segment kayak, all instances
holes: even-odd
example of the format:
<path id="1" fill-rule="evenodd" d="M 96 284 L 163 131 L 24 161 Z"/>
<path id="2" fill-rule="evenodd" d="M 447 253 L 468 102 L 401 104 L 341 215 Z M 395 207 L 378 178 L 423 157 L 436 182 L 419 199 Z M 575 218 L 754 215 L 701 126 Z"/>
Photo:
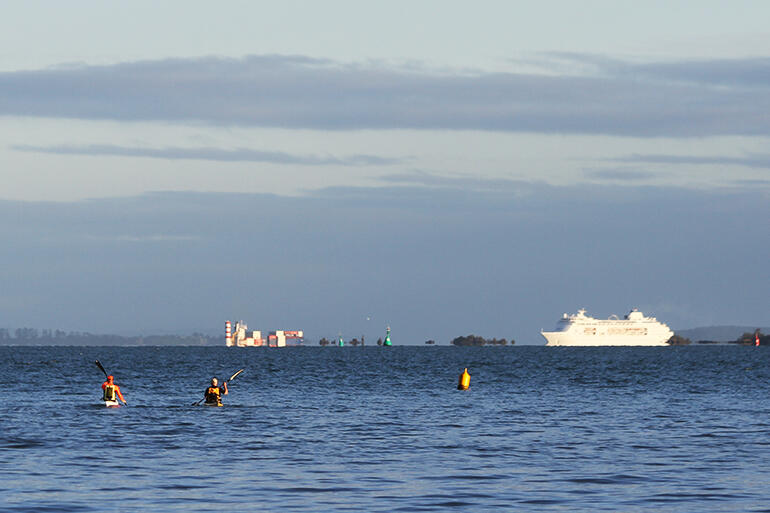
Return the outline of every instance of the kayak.
<path id="1" fill-rule="evenodd" d="M 215 407 L 222 407 L 223 405 L 224 404 L 210 403 L 203 402 L 202 405 L 202 406 Z"/>
<path id="2" fill-rule="evenodd" d="M 120 407 L 120 403 L 116 400 L 114 401 L 104 401 L 105 407 Z"/>

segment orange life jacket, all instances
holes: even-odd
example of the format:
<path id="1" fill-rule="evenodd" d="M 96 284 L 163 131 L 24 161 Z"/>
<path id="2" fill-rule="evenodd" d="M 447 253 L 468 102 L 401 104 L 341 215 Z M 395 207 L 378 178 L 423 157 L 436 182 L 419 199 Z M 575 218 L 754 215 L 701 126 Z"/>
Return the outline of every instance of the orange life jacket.
<path id="1" fill-rule="evenodd" d="M 205 395 L 205 402 L 209 404 L 221 404 L 221 391 L 219 387 L 215 387 L 211 386 L 206 390 Z"/>

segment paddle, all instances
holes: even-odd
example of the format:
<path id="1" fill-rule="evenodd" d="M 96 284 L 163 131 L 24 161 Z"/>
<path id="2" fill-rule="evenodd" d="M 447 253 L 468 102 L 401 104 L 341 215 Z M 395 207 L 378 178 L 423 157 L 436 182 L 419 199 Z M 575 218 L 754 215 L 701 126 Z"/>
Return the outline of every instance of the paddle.
<path id="1" fill-rule="evenodd" d="M 240 369 L 232 375 L 229 379 L 224 381 L 223 385 L 231 381 L 239 375 L 244 371 L 244 369 Z M 200 404 L 205 398 L 205 396 L 201 399 L 193 403 L 192 402 L 192 406 L 196 406 Z"/>
<path id="2" fill-rule="evenodd" d="M 102 365 L 99 360 L 96 360 L 95 363 L 102 372 L 104 373 L 106 379 L 108 376 L 108 374 Z"/>
<path id="3" fill-rule="evenodd" d="M 108 377 L 108 373 L 107 372 L 102 365 L 99 360 L 95 360 L 95 363 L 102 372 L 104 373 L 106 379 Z M 124 399 L 124 405 L 127 405 L 127 403 Z"/>

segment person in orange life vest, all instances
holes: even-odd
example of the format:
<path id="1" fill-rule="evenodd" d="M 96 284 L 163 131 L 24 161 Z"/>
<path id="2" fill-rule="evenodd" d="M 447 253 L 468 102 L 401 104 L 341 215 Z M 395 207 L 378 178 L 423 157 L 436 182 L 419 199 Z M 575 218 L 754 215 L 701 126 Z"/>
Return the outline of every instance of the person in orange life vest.
<path id="1" fill-rule="evenodd" d="M 221 387 L 217 386 L 218 382 L 217 378 L 211 378 L 211 386 L 207 388 L 204 393 L 205 397 L 205 403 L 210 404 L 222 405 L 221 398 L 222 395 L 228 395 L 227 381 L 226 383 L 225 381 Z"/>
<path id="2" fill-rule="evenodd" d="M 121 400 L 124 404 L 128 404 L 123 397 L 119 386 L 114 383 L 114 377 L 110 374 L 102 385 L 103 393 L 103 400 L 108 401 L 115 401 L 116 398 Z"/>

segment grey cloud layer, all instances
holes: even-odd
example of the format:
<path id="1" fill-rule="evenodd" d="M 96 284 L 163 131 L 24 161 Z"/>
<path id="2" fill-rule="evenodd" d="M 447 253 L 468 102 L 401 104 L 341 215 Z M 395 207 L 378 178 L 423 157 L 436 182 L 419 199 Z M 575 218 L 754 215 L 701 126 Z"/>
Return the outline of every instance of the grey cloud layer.
<path id="1" fill-rule="evenodd" d="M 770 131 L 770 79 L 770 58 L 641 64 L 594 56 L 561 54 L 559 58 L 582 66 L 582 73 L 556 74 L 475 73 L 406 69 L 373 64 L 345 65 L 331 61 L 289 56 L 253 56 L 241 59 L 209 58 L 134 62 L 115 65 L 0 73 L 0 115 L 38 116 L 86 119 L 186 121 L 270 127 L 349 130 L 362 129 L 444 129 L 654 136 L 767 135 Z"/>
<path id="2" fill-rule="evenodd" d="M 736 165 L 757 168 L 770 168 L 770 154 L 750 154 L 743 157 L 707 156 L 702 157 L 685 155 L 654 155 L 634 154 L 629 156 L 612 159 L 613 161 L 631 163 L 682 164 L 711 165 L 715 164 L 726 165 Z"/>
<path id="3" fill-rule="evenodd" d="M 84 146 L 68 145 L 49 146 L 15 145 L 10 147 L 18 151 L 73 155 L 103 155 L 168 159 L 190 159 L 229 162 L 258 162 L 315 166 L 320 165 L 360 166 L 367 165 L 387 165 L 397 163 L 398 159 L 387 158 L 370 155 L 355 155 L 344 157 L 305 155 L 297 155 L 281 152 L 252 150 L 245 148 L 230 150 L 206 147 L 200 148 L 181 148 L 175 147 L 157 148 L 128 147 L 113 145 L 88 145 Z"/>

